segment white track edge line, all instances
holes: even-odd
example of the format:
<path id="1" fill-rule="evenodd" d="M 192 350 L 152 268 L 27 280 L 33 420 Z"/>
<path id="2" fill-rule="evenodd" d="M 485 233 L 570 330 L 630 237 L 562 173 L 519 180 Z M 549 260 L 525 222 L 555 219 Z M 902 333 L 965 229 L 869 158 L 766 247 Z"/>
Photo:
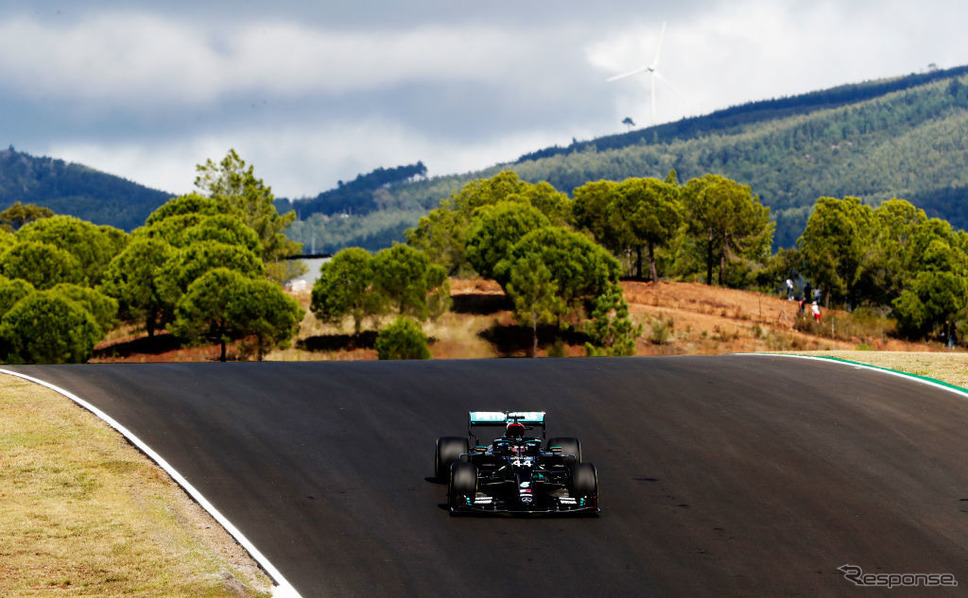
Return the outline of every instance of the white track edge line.
<path id="1" fill-rule="evenodd" d="M 277 598 L 302 598 L 295 589 L 278 570 L 234 524 L 214 507 L 205 497 L 160 455 L 129 430 L 97 407 L 74 394 L 49 382 L 22 373 L 0 368 L 0 372 L 33 382 L 61 394 L 95 415 L 121 434 L 130 442 L 159 466 L 229 533 L 251 556 L 273 580 L 277 584 L 273 589 L 272 595 Z"/>
<path id="2" fill-rule="evenodd" d="M 832 358 L 808 355 L 763 353 L 740 353 L 739 355 L 746 355 L 772 357 L 781 357 L 819 361 L 839 364 L 843 366 L 869 370 L 900 377 L 925 384 L 941 390 L 945 390 L 959 395 L 968 399 L 968 389 L 964 389 L 953 385 L 935 382 L 924 377 L 899 371 L 884 367 L 870 365 L 843 359 Z"/>

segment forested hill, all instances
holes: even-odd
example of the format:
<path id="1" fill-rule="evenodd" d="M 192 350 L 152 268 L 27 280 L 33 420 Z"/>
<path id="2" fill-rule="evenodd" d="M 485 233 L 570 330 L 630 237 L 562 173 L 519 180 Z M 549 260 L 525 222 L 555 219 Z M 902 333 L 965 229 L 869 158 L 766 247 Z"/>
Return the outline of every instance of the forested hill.
<path id="1" fill-rule="evenodd" d="M 791 97 L 751 102 L 717 111 L 708 115 L 683 119 L 677 122 L 667 123 L 622 134 L 601 137 L 591 141 L 575 141 L 567 147 L 555 146 L 526 154 L 517 159 L 518 163 L 594 148 L 599 151 L 623 148 L 640 143 L 694 139 L 715 134 L 732 134 L 760 123 L 777 120 L 789 116 L 802 116 L 816 111 L 836 108 L 859 103 L 892 93 L 904 91 L 941 80 L 948 80 L 968 74 L 968 65 L 946 70 L 938 70 L 901 77 L 840 86 Z"/>
<path id="2" fill-rule="evenodd" d="M 388 202 L 392 203 L 393 198 L 388 189 L 395 185 L 405 184 L 426 176 L 427 168 L 421 161 L 415 164 L 390 168 L 379 168 L 369 173 L 358 175 L 354 180 L 347 183 L 339 180 L 337 188 L 318 194 L 315 198 L 298 200 L 290 204 L 290 200 L 283 198 L 277 200 L 277 211 L 284 212 L 291 208 L 295 209 L 299 218 L 303 219 L 317 213 L 324 214 L 328 216 L 341 214 L 366 213 L 389 207 Z"/>
<path id="3" fill-rule="evenodd" d="M 399 201 L 383 203 L 394 207 L 366 214 L 359 211 L 336 222 L 315 217 L 299 222 L 292 230 L 298 240 L 308 244 L 310 237 L 331 251 L 345 245 L 388 245 L 391 240 L 402 240 L 402 230 L 468 180 L 490 176 L 502 169 L 513 170 L 530 183 L 545 180 L 566 193 L 589 181 L 647 177 L 664 178 L 674 168 L 682 182 L 707 173 L 720 174 L 750 186 L 777 222 L 776 247 L 794 246 L 818 197 L 856 196 L 873 206 L 893 197 L 909 200 L 932 216 L 948 220 L 957 228 L 968 229 L 968 89 L 968 66 L 832 88 L 799 96 L 749 103 L 703 116 L 634 131 L 532 152 L 512 162 L 461 176 L 438 177 L 387 188 Z"/>
<path id="4" fill-rule="evenodd" d="M 136 183 L 77 164 L 46 157 L 35 157 L 11 148 L 0 151 L 0 210 L 18 201 L 47 207 L 57 213 L 72 215 L 96 224 L 105 224 L 129 231 L 144 224 L 148 215 L 170 198 L 172 194 L 152 189 Z"/>
<path id="5" fill-rule="evenodd" d="M 591 180 L 606 179 L 620 180 L 632 176 L 664 176 L 674 168 L 682 181 L 708 173 L 720 174 L 751 186 L 777 222 L 775 245 L 782 247 L 794 246 L 818 197 L 854 196 L 873 206 L 893 197 L 909 200 L 932 216 L 946 219 L 958 228 L 968 228 L 968 94 L 967 67 L 893 80 L 841 87 L 834 90 L 768 102 L 762 102 L 691 120 L 707 122 L 706 133 L 694 133 L 698 126 L 685 121 L 652 129 L 652 142 L 640 134 L 637 142 L 622 146 L 616 138 L 604 138 L 605 149 L 594 143 L 569 153 L 515 163 L 514 167 L 524 179 L 541 178 L 566 191 Z"/>

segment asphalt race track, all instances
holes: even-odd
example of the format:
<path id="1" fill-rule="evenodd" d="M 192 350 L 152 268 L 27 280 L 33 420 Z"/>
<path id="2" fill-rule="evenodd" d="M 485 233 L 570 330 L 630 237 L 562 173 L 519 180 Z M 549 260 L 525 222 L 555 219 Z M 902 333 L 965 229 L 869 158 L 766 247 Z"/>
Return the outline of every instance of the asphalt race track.
<path id="1" fill-rule="evenodd" d="M 320 596 L 892 596 L 964 596 L 968 565 L 968 397 L 901 377 L 831 362 L 771 356 L 700 357 L 396 362 L 35 366 L 11 368 L 61 386 L 102 409 L 131 430 L 173 465 L 261 550 L 305 598 Z M 603 514 L 592 518 L 450 517 L 443 507 L 445 488 L 431 482 L 435 437 L 465 433 L 467 410 L 548 410 L 549 434 L 580 436 L 586 460 L 596 462 L 601 477 Z M 874 574 L 928 573 L 953 575 L 960 587 L 859 588 L 837 569 L 847 563 Z"/>

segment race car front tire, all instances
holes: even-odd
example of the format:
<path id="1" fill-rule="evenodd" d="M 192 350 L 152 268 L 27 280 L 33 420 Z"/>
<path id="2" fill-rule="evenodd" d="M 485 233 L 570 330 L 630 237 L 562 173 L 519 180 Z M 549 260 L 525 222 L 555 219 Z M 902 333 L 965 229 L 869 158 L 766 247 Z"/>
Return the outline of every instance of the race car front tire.
<path id="1" fill-rule="evenodd" d="M 572 491 L 574 495 L 585 497 L 597 497 L 598 493 L 598 478 L 597 469 L 593 463 L 577 463 L 572 470 Z"/>
<path id="2" fill-rule="evenodd" d="M 451 464 L 448 492 L 450 502 L 450 506 L 454 509 L 460 506 L 461 498 L 466 496 L 475 497 L 477 489 L 478 474 L 476 465 L 470 462 L 464 462 L 458 461 Z"/>
<path id="3" fill-rule="evenodd" d="M 442 483 L 447 481 L 450 473 L 451 464 L 457 461 L 459 457 L 462 453 L 467 453 L 469 449 L 468 439 L 465 437 L 441 437 L 437 439 L 435 455 L 435 478 Z"/>

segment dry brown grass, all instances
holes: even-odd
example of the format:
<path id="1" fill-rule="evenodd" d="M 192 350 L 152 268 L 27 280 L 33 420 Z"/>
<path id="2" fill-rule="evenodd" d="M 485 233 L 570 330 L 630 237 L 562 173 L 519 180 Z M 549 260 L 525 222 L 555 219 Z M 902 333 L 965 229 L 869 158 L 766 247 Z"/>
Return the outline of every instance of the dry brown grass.
<path id="1" fill-rule="evenodd" d="M 877 350 L 896 351 L 928 350 L 925 345 L 892 339 L 881 330 L 860 331 L 855 335 L 843 335 L 845 324 L 852 321 L 851 315 L 835 310 L 824 310 L 822 322 L 812 330 L 797 330 L 798 303 L 783 298 L 745 291 L 712 287 L 697 283 L 660 283 L 624 282 L 623 286 L 632 317 L 645 324 L 646 334 L 639 344 L 637 353 L 641 355 L 670 354 L 712 354 L 766 351 L 819 351 L 852 350 L 861 345 Z M 649 328 L 657 320 L 669 322 L 673 332 L 668 342 L 661 344 L 648 342 Z"/>
<path id="2" fill-rule="evenodd" d="M 826 309 L 820 325 L 804 321 L 797 325 L 798 304 L 776 296 L 708 286 L 697 283 L 647 283 L 630 281 L 622 283 L 632 318 L 643 325 L 644 333 L 635 346 L 637 355 L 715 354 L 744 352 L 811 351 L 848 351 L 861 348 L 883 351 L 942 351 L 941 345 L 910 343 L 891 338 L 877 322 L 869 324 L 850 314 Z M 431 354 L 434 359 L 490 358 L 504 355 L 523 356 L 526 348 L 516 347 L 500 352 L 490 340 L 496 330 L 507 332 L 513 323 L 510 312 L 500 307 L 503 292 L 496 282 L 478 279 L 451 279 L 452 298 L 470 308 L 457 313 L 449 312 L 436 321 L 427 322 L 423 328 L 431 338 Z M 294 294 L 307 311 L 293 347 L 271 351 L 265 359 L 276 361 L 311 361 L 326 360 L 349 361 L 378 359 L 373 343 L 379 323 L 364 322 L 364 336 L 355 338 L 350 318 L 338 326 L 320 323 L 309 311 L 310 292 Z M 102 342 L 99 355 L 91 362 L 196 361 L 215 360 L 219 354 L 216 347 L 183 348 L 162 346 L 150 352 L 138 352 L 139 331 L 129 328 Z M 558 348 L 566 356 L 585 355 L 581 342 Z M 546 356 L 551 348 L 550 341 L 543 344 L 538 356 Z M 230 349 L 230 358 L 238 358 L 238 349 Z M 475 312 L 474 305 L 484 306 Z"/>
<path id="3" fill-rule="evenodd" d="M 268 596 L 272 583 L 245 551 L 159 468 L 100 420 L 56 392 L 5 374 L 0 377 L 0 596 L 108 596 L 179 597 Z"/>

